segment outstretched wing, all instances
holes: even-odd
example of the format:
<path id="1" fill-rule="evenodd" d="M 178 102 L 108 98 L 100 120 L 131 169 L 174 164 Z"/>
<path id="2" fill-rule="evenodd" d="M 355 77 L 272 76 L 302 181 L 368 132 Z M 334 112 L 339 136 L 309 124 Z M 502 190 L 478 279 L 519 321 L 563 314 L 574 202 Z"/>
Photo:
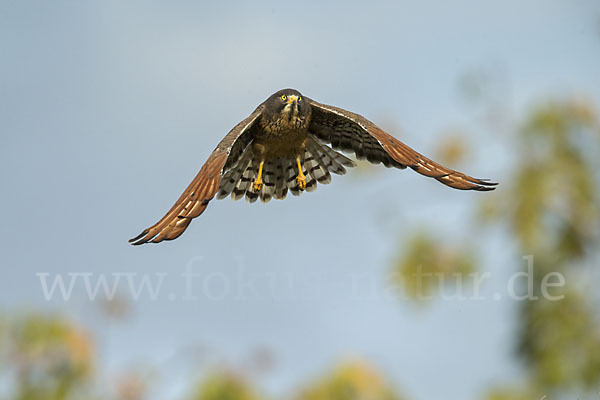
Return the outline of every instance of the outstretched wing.
<path id="1" fill-rule="evenodd" d="M 434 178 L 444 184 L 456 189 L 486 191 L 495 189 L 496 183 L 474 178 L 462 173 L 443 166 L 422 155 L 390 135 L 362 116 L 337 107 L 327 105 L 308 99 L 312 107 L 312 115 L 309 130 L 320 139 L 331 144 L 334 149 L 353 152 L 360 159 L 366 159 L 373 163 L 382 163 L 387 166 L 393 166 L 399 168 L 409 167 L 423 175 Z"/>
<path id="2" fill-rule="evenodd" d="M 173 240 L 182 234 L 194 218 L 202 213 L 218 191 L 223 170 L 225 166 L 234 163 L 251 139 L 250 135 L 251 129 L 261 114 L 264 107 L 261 105 L 248 117 L 234 127 L 219 144 L 202 167 L 196 176 L 169 211 L 154 225 L 146 229 L 136 237 L 129 240 L 131 244 L 138 245 L 150 242 L 156 243 L 166 240 Z"/>

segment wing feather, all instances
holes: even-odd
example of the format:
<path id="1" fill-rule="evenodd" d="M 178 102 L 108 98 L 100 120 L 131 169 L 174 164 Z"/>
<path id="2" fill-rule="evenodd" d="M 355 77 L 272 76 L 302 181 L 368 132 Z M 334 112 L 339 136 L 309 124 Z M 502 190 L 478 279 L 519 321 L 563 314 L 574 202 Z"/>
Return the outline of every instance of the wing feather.
<path id="1" fill-rule="evenodd" d="M 333 148 L 338 148 L 345 151 L 351 151 L 361 158 L 366 156 L 368 161 L 374 163 L 382 163 L 387 166 L 393 166 L 399 168 L 409 167 L 421 174 L 433 178 L 446 185 L 456 189 L 485 191 L 494 190 L 496 183 L 487 180 L 474 178 L 463 173 L 446 167 L 422 155 L 389 134 L 362 116 L 340 108 L 319 103 L 313 100 L 308 99 L 312 107 L 312 115 L 309 130 L 320 139 L 331 144 Z M 349 141 L 349 136 L 353 138 Z"/>
<path id="2" fill-rule="evenodd" d="M 128 241 L 135 246 L 146 243 L 156 243 L 166 240 L 172 240 L 180 236 L 191 222 L 195 218 L 202 214 L 219 189 L 220 181 L 225 165 L 235 165 L 248 140 L 240 139 L 244 133 L 249 132 L 265 107 L 261 105 L 249 116 L 234 127 L 218 145 L 195 177 L 169 211 L 155 224 L 146 229 L 137 236 Z M 231 153 L 233 149 L 236 154 Z"/>

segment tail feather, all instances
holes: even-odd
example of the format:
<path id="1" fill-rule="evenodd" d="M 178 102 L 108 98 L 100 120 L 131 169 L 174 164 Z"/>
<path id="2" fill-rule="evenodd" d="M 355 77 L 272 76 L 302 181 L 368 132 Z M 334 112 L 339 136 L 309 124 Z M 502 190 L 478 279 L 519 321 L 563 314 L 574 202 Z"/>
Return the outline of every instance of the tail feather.
<path id="1" fill-rule="evenodd" d="M 285 176 L 286 171 L 284 168 L 284 162 L 282 159 L 278 159 L 277 162 L 276 186 L 274 197 L 275 199 L 279 199 L 281 200 L 285 198 L 287 194 L 288 189 L 286 181 L 286 174 Z"/>
<path id="2" fill-rule="evenodd" d="M 325 144 L 321 144 L 317 143 L 319 147 L 318 152 L 326 167 L 329 171 L 337 174 L 342 175 L 346 173 L 344 166 L 351 167 L 357 166 L 352 160 L 337 152 Z"/>
<path id="3" fill-rule="evenodd" d="M 277 180 L 276 176 L 278 172 L 278 160 L 270 160 L 265 163 L 263 167 L 263 184 L 260 193 L 260 197 L 261 201 L 265 203 L 269 202 L 274 195 L 276 187 Z"/>
<path id="4" fill-rule="evenodd" d="M 304 156 L 303 169 L 303 173 L 305 176 L 306 182 L 306 186 L 305 190 L 308 192 L 312 192 L 316 190 L 317 185 L 317 181 L 315 177 L 315 172 L 320 169 L 319 165 L 316 159 L 307 146 Z"/>
<path id="5" fill-rule="evenodd" d="M 233 190 L 251 161 L 253 156 L 251 148 L 247 148 L 242 155 L 238 160 L 223 176 L 221 180 L 219 191 L 217 195 L 217 199 L 221 199 L 227 197 Z"/>
<path id="6" fill-rule="evenodd" d="M 331 180 L 331 176 L 327 167 L 327 165 L 323 160 L 319 153 L 319 144 L 313 141 L 309 141 L 307 145 L 307 154 L 314 159 L 314 162 L 306 165 L 307 170 L 316 178 L 318 182 L 325 184 L 329 184 Z"/>
<path id="7" fill-rule="evenodd" d="M 295 196 L 299 196 L 301 193 L 297 179 L 297 173 L 295 164 L 295 160 L 289 159 L 287 161 L 285 177 L 287 186 L 290 192 Z"/>
<path id="8" fill-rule="evenodd" d="M 249 168 L 250 172 L 249 173 L 250 178 L 245 184 L 245 198 L 247 202 L 252 203 L 256 202 L 259 196 L 259 192 L 255 191 L 253 183 L 256 178 L 258 173 L 259 161 L 257 158 L 254 158 L 251 163 Z"/>
<path id="9" fill-rule="evenodd" d="M 254 167 L 255 163 L 252 158 L 247 165 L 241 177 L 236 184 L 236 185 L 232 192 L 231 197 L 234 201 L 240 199 L 245 195 L 247 190 L 251 185 L 254 179 L 255 171 Z"/>
<path id="10" fill-rule="evenodd" d="M 297 180 L 298 174 L 296 160 L 292 158 L 278 158 L 264 162 L 262 175 L 263 183 L 260 191 L 255 191 L 253 183 L 257 176 L 259 165 L 259 159 L 255 158 L 251 147 L 249 146 L 240 157 L 238 161 L 223 175 L 217 198 L 220 199 L 226 197 L 230 194 L 233 201 L 245 197 L 248 202 L 253 203 L 259 198 L 265 203 L 273 199 L 284 199 L 289 191 L 296 197 L 302 193 Z M 306 191 L 311 192 L 316 190 L 318 183 L 326 184 L 331 181 L 331 173 L 342 175 L 346 173 L 346 167 L 352 167 L 356 165 L 353 161 L 324 144 L 309 135 L 302 159 L 303 171 L 306 181 Z M 366 154 L 368 151 L 368 143 L 361 143 L 361 147 Z"/>

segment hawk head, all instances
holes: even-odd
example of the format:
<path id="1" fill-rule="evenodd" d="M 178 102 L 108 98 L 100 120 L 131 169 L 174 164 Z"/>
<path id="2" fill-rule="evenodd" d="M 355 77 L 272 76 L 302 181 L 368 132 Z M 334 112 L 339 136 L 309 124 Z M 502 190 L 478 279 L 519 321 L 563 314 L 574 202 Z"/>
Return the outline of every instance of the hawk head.
<path id="1" fill-rule="evenodd" d="M 302 124 L 306 121 L 306 117 L 310 115 L 310 105 L 303 98 L 300 92 L 294 89 L 282 89 L 270 96 L 265 103 L 265 111 L 264 116 L 269 120 L 274 122 L 276 121 L 283 127 L 289 126 L 298 128 L 298 124 Z"/>

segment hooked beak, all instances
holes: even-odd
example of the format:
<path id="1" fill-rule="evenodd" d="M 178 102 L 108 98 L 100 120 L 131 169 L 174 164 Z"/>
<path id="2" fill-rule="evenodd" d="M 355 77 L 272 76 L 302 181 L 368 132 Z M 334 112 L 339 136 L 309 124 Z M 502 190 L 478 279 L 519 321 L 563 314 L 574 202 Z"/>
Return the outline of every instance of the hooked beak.
<path id="1" fill-rule="evenodd" d="M 294 95 L 289 95 L 286 102 L 287 103 L 284 109 L 287 114 L 287 117 L 288 121 L 291 121 L 292 117 L 296 117 L 298 113 L 298 96 Z"/>

